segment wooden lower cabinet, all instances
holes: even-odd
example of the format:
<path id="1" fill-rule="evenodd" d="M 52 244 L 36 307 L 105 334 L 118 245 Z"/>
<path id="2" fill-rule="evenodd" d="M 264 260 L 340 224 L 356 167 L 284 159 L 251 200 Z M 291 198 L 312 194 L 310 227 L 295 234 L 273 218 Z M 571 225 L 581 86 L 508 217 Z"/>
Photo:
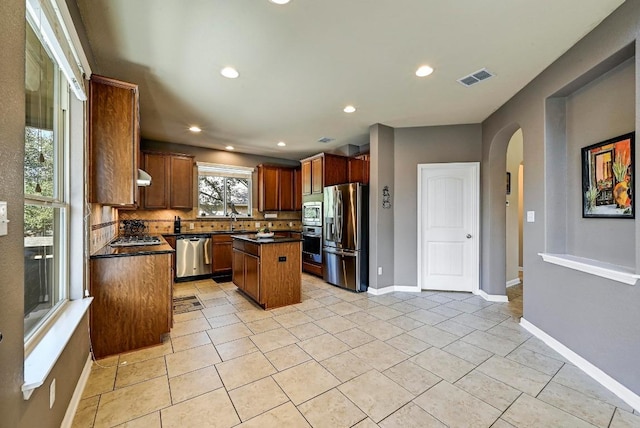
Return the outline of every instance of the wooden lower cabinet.
<path id="1" fill-rule="evenodd" d="M 232 272 L 233 259 L 232 250 L 232 245 L 233 239 L 231 234 L 214 234 L 212 237 L 212 273 L 214 277 L 220 275 L 227 275 Z"/>
<path id="2" fill-rule="evenodd" d="M 90 293 L 95 298 L 90 308 L 90 335 L 95 357 L 100 358 L 162 343 L 162 335 L 170 332 L 172 324 L 172 284 L 171 253 L 122 257 L 97 258 L 91 260 L 91 276 Z"/>
<path id="3" fill-rule="evenodd" d="M 301 302 L 301 242 L 289 242 L 261 244 L 234 238 L 233 245 L 233 283 L 264 308 L 269 309 L 293 304 Z"/>

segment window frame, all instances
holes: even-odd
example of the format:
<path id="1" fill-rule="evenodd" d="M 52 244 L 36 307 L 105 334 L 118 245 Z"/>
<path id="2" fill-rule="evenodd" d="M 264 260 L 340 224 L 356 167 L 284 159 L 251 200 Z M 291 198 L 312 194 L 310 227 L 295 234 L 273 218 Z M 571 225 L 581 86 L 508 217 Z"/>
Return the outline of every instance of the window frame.
<path id="1" fill-rule="evenodd" d="M 198 194 L 197 218 L 202 219 L 216 219 L 229 218 L 229 210 L 227 196 L 226 192 L 227 186 L 224 186 L 224 201 L 223 212 L 226 214 L 220 215 L 201 215 L 202 211 L 200 201 L 200 176 L 211 176 L 229 178 L 240 178 L 248 180 L 248 192 L 249 190 L 247 213 L 246 215 L 240 214 L 236 215 L 240 218 L 253 218 L 253 201 L 254 193 L 253 178 L 254 168 L 248 167 L 221 164 L 202 162 L 197 162 L 197 172 Z"/>
<path id="2" fill-rule="evenodd" d="M 29 354 L 51 327 L 55 320 L 69 301 L 70 295 L 70 218 L 71 206 L 69 200 L 70 190 L 70 139 L 69 98 L 70 86 L 58 62 L 45 41 L 41 31 L 28 14 L 27 24 L 35 34 L 47 55 L 54 65 L 53 135 L 54 159 L 53 192 L 52 196 L 47 196 L 30 194 L 24 191 L 24 207 L 30 206 L 50 208 L 54 210 L 53 223 L 54 272 L 53 281 L 57 300 L 44 316 L 33 325 L 28 332 L 25 328 L 23 337 L 25 348 L 25 355 Z M 27 295 L 26 281 L 23 294 Z M 25 121 L 25 143 L 27 124 Z"/>

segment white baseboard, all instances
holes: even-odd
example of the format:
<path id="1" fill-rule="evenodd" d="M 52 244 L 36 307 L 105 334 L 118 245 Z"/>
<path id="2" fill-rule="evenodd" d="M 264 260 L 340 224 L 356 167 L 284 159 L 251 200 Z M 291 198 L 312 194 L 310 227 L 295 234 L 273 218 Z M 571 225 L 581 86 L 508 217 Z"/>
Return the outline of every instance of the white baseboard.
<path id="1" fill-rule="evenodd" d="M 520 322 L 520 325 L 535 336 L 544 342 L 550 347 L 614 394 L 632 407 L 638 412 L 640 412 L 640 396 L 633 392 L 591 363 L 533 324 L 529 322 L 523 317 Z"/>
<path id="2" fill-rule="evenodd" d="M 392 285 L 394 286 L 389 286 L 378 289 L 373 288 L 369 286 L 367 290 L 368 293 L 376 296 L 386 294 L 397 291 L 400 292 L 412 292 L 419 293 L 422 291 L 416 286 L 406 286 Z"/>
<path id="3" fill-rule="evenodd" d="M 478 290 L 477 294 L 481 296 L 484 299 L 490 302 L 497 302 L 504 303 L 508 302 L 508 297 L 505 295 L 491 295 L 487 293 L 483 290 Z"/>
<path id="4" fill-rule="evenodd" d="M 519 278 L 515 278 L 506 282 L 506 286 L 507 288 L 510 287 L 515 286 L 520 284 L 521 282 Z"/>
<path id="5" fill-rule="evenodd" d="M 86 362 L 71 399 L 66 411 L 64 418 L 61 424 L 61 428 L 69 428 L 72 426 L 73 420 L 77 410 L 85 387 L 89 378 L 93 362 L 91 356 L 90 352 Z"/>

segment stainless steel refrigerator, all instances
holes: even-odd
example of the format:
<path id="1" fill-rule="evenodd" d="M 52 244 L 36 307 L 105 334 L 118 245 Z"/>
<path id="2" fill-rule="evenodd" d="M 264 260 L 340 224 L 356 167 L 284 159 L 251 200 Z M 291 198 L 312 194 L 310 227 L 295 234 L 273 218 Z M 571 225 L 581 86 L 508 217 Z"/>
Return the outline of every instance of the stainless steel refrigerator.
<path id="1" fill-rule="evenodd" d="M 367 290 L 368 282 L 368 187 L 360 183 L 348 183 L 324 188 L 323 260 L 323 274 L 324 280 L 337 286 L 359 292 Z"/>

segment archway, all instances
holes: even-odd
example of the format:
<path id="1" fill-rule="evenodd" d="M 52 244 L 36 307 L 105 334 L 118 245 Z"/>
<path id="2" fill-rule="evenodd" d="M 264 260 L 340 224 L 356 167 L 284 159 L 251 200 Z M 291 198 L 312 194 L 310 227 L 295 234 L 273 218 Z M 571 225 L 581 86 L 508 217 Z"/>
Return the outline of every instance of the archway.
<path id="1" fill-rule="evenodd" d="M 508 144 L 506 158 L 506 179 L 507 183 L 506 200 L 506 218 L 505 227 L 506 231 L 505 250 L 505 259 L 506 293 L 512 309 L 515 313 L 521 316 L 522 312 L 523 286 L 523 276 L 522 251 L 523 241 L 522 237 L 523 225 L 523 176 L 524 172 L 523 155 L 523 137 L 522 130 L 518 129 L 511 137 Z"/>

